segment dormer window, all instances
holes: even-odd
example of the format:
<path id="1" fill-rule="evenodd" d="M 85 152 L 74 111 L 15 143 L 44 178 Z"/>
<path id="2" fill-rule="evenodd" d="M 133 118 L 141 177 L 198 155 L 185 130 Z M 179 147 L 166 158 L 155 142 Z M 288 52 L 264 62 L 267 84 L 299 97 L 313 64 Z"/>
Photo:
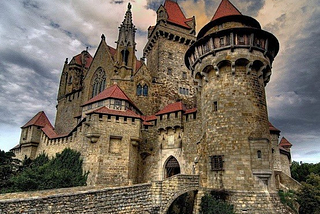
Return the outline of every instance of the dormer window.
<path id="1" fill-rule="evenodd" d="M 121 110 L 122 105 L 122 101 L 120 100 L 114 100 L 114 109 L 117 110 Z"/>

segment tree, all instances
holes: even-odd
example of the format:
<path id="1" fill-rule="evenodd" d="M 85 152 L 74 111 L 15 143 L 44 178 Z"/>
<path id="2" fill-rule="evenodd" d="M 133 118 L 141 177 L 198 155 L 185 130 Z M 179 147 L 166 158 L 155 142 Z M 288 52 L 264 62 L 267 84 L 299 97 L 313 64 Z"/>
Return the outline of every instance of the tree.
<path id="1" fill-rule="evenodd" d="M 299 212 L 301 214 L 320 214 L 320 176 L 313 173 L 312 173 L 307 177 L 306 182 L 302 182 L 302 186 L 300 190 L 298 191 L 297 196 L 298 196 L 297 200 L 300 205 Z"/>
<path id="2" fill-rule="evenodd" d="M 228 203 L 223 200 L 216 197 L 215 194 L 206 194 L 206 195 L 202 197 L 200 205 L 200 214 L 235 214 L 235 212 L 233 210 L 233 205 L 228 204 Z"/>
<path id="3" fill-rule="evenodd" d="M 306 182 L 308 175 L 310 175 L 312 173 L 319 175 L 320 175 L 320 163 L 315 164 L 309 163 L 299 163 L 295 161 L 293 161 L 291 167 L 291 174 L 294 179 L 300 182 Z"/>
<path id="4" fill-rule="evenodd" d="M 6 189 L 6 192 L 28 191 L 61 188 L 68 187 L 81 186 L 86 185 L 86 183 L 88 172 L 83 173 L 82 167 L 83 161 L 79 152 L 66 148 L 61 153 L 57 153 L 55 157 L 50 160 L 46 154 L 41 154 L 34 160 L 30 163 L 26 159 L 26 165 L 20 173 L 10 179 L 11 186 Z"/>
<path id="5" fill-rule="evenodd" d="M 20 161 L 16 159 L 14 159 L 15 155 L 13 152 L 6 152 L 2 150 L 0 150 L 0 189 L 1 191 L 9 186 L 10 186 L 10 179 L 18 170 Z"/>

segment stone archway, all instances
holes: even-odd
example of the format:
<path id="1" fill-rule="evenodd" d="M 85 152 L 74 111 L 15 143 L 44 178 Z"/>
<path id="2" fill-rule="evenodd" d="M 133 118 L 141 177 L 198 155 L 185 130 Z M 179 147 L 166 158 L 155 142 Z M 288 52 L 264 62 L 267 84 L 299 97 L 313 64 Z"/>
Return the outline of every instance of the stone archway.
<path id="1" fill-rule="evenodd" d="M 167 161 L 166 162 L 164 172 L 165 170 L 165 178 L 168 178 L 174 175 L 179 174 L 181 173 L 179 172 L 181 172 L 179 163 L 175 157 L 171 156 L 167 159 Z"/>
<path id="2" fill-rule="evenodd" d="M 194 207 L 197 194 L 198 191 L 196 190 L 190 190 L 192 191 L 185 192 L 181 194 L 177 197 L 175 197 L 173 201 L 171 201 L 170 205 L 166 211 L 165 213 L 168 214 L 192 214 L 194 210 Z"/>

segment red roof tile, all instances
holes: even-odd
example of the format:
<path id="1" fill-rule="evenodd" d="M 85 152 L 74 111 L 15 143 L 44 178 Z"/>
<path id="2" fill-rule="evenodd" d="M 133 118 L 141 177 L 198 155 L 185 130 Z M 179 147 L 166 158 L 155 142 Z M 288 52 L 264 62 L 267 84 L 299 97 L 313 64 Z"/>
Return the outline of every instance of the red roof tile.
<path id="1" fill-rule="evenodd" d="M 134 112 L 135 111 L 129 110 L 125 110 L 125 111 L 109 109 L 108 108 L 104 106 L 105 107 L 102 107 L 91 112 L 87 113 L 88 114 L 97 113 L 102 114 L 106 114 L 119 116 L 123 116 L 135 118 L 140 118 L 142 117 Z"/>
<path id="2" fill-rule="evenodd" d="M 173 103 L 166 106 L 161 110 L 157 113 L 156 114 L 156 115 L 160 115 L 173 112 L 180 111 L 185 111 L 186 109 L 182 102 L 181 101 L 179 102 Z"/>
<path id="3" fill-rule="evenodd" d="M 197 112 L 197 108 L 193 108 L 191 109 L 187 109 L 185 112 L 185 114 L 189 114 L 192 113 Z"/>
<path id="4" fill-rule="evenodd" d="M 166 0 L 164 4 L 164 8 L 166 9 L 168 16 L 168 22 L 170 22 L 187 28 L 190 29 L 191 27 L 186 24 L 186 21 L 188 21 L 182 11 L 180 7 L 177 2 L 172 1 L 170 0 Z"/>
<path id="5" fill-rule="evenodd" d="M 104 100 L 108 98 L 113 98 L 122 100 L 126 100 L 136 107 L 132 101 L 130 99 L 120 88 L 117 84 L 114 84 L 114 85 L 106 89 L 97 95 L 86 102 L 81 106 L 84 106 L 93 103 L 103 100 Z"/>
<path id="6" fill-rule="evenodd" d="M 292 145 L 286 138 L 282 137 L 282 138 L 279 145 L 280 146 L 284 148 L 291 148 L 292 146 Z"/>
<path id="7" fill-rule="evenodd" d="M 82 53 L 79 54 L 73 57 L 73 58 L 78 65 L 82 66 L 82 56 L 83 52 L 84 52 L 87 52 L 87 56 L 86 61 L 85 68 L 89 68 L 93 60 L 93 58 L 90 54 L 89 52 L 85 51 L 82 52 Z"/>
<path id="8" fill-rule="evenodd" d="M 219 6 L 212 19 L 212 21 L 213 21 L 222 17 L 234 15 L 242 15 L 240 11 L 228 0 L 222 0 Z"/>
<path id="9" fill-rule="evenodd" d="M 269 122 L 269 131 L 272 132 L 276 132 L 280 133 L 281 131 L 275 127 Z"/>
<path id="10" fill-rule="evenodd" d="M 57 134 L 53 128 L 47 125 L 46 126 L 42 128 L 42 131 L 51 139 L 56 138 L 65 137 L 69 135 L 68 133 L 64 134 Z"/>
<path id="11" fill-rule="evenodd" d="M 46 115 L 42 110 L 41 112 L 39 112 L 30 120 L 23 126 L 22 127 L 22 128 L 26 128 L 26 127 L 34 125 L 34 126 L 45 127 L 47 125 L 51 127 L 52 129 L 53 127 L 50 122 Z"/>

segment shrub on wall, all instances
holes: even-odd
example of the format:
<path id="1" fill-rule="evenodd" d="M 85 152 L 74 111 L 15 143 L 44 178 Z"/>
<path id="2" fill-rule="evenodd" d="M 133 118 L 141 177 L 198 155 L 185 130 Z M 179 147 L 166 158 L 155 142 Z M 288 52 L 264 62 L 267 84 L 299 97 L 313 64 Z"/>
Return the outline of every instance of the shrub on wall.
<path id="1" fill-rule="evenodd" d="M 226 195 L 226 193 L 224 192 L 211 192 L 210 194 L 206 194 L 206 195 L 202 197 L 200 205 L 200 214 L 235 214 L 235 212 L 233 210 L 233 205 L 231 205 L 225 201 Z"/>

